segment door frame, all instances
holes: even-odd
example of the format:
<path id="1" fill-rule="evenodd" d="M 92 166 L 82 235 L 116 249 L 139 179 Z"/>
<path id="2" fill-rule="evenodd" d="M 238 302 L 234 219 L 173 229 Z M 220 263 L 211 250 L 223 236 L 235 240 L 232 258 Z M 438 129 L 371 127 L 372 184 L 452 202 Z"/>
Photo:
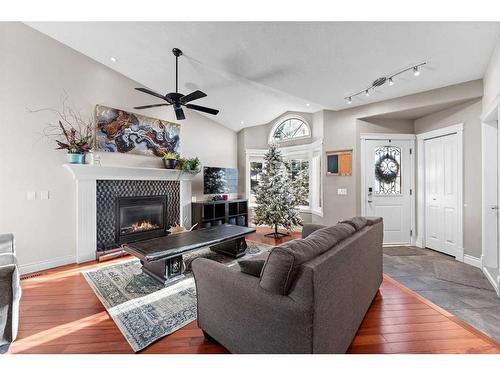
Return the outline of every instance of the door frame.
<path id="1" fill-rule="evenodd" d="M 426 200 L 425 183 L 425 140 L 455 134 L 457 134 L 458 171 L 457 176 L 458 181 L 457 188 L 457 201 L 458 229 L 457 253 L 455 257 L 457 261 L 464 262 L 463 235 L 463 184 L 463 122 L 457 124 L 442 128 L 419 134 L 416 136 L 417 140 L 417 206 L 419 214 L 418 216 L 416 246 L 425 248 L 425 238 L 426 216 L 425 204 Z"/>
<path id="2" fill-rule="evenodd" d="M 481 149 L 482 155 L 482 243 L 480 263 L 480 268 L 482 269 L 483 273 L 494 288 L 498 296 L 500 296 L 500 275 L 492 275 L 483 263 L 486 252 L 486 245 L 485 241 L 486 235 L 486 230 L 485 226 L 486 214 L 485 196 L 486 190 L 485 178 L 486 170 L 485 165 L 488 155 L 486 155 L 487 151 L 485 147 L 485 127 L 490 125 L 493 121 L 497 123 L 497 144 L 496 155 L 492 155 L 497 158 L 497 162 L 500 163 L 499 140 L 500 142 L 500 125 L 499 121 L 500 117 L 500 95 L 498 95 L 492 102 L 487 110 L 482 114 L 481 119 L 482 145 Z M 500 219 L 497 228 L 499 234 L 500 232 Z M 497 175 L 497 181 L 500 182 L 500 172 Z M 498 195 L 499 185 L 497 182 L 497 193 Z M 496 252 L 500 252 L 498 247 Z M 500 253 L 497 255 L 500 259 Z"/>
<path id="3" fill-rule="evenodd" d="M 410 141 L 410 198 L 411 232 L 409 245 L 415 245 L 416 238 L 415 223 L 416 218 L 415 203 L 415 142 L 416 136 L 413 134 L 385 133 L 360 133 L 360 167 L 361 179 L 360 184 L 361 188 L 360 192 L 361 206 L 361 215 L 366 216 L 366 182 L 365 178 L 367 167 L 365 164 L 366 158 L 366 141 L 371 140 L 389 140 Z"/>

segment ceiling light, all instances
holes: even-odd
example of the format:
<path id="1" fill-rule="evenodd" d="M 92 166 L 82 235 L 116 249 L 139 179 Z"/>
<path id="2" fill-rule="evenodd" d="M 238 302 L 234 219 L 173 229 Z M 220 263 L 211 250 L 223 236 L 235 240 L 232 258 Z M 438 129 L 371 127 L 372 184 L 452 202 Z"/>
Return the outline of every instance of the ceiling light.
<path id="1" fill-rule="evenodd" d="M 306 106 L 309 107 L 310 105 L 310 103 L 306 103 Z"/>
<path id="2" fill-rule="evenodd" d="M 240 124 L 243 125 L 244 125 L 244 121 L 241 121 Z"/>
<path id="3" fill-rule="evenodd" d="M 344 98 L 349 104 L 352 102 L 352 98 L 360 95 L 365 94 L 366 98 L 370 96 L 370 91 L 376 88 L 381 87 L 387 83 L 391 86 L 395 85 L 394 78 L 408 71 L 412 71 L 415 76 L 420 76 L 420 67 L 429 63 L 425 61 L 418 64 L 412 65 L 392 73 L 385 76 L 382 76 L 374 80 L 368 87 L 356 92 L 350 94 Z"/>
<path id="4" fill-rule="evenodd" d="M 118 61 L 118 59 L 114 57 L 110 57 L 110 60 L 114 63 Z"/>

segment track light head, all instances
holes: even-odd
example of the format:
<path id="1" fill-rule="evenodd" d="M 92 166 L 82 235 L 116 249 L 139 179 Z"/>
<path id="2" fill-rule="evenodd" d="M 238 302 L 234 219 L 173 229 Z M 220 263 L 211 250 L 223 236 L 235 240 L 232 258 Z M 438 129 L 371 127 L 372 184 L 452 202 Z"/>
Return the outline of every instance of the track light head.
<path id="1" fill-rule="evenodd" d="M 368 88 L 365 92 L 365 96 L 367 97 L 371 96 L 370 95 Z"/>
<path id="2" fill-rule="evenodd" d="M 416 66 L 413 68 L 413 72 L 414 76 L 418 76 L 420 75 L 420 71 L 418 66 Z"/>
<path id="3" fill-rule="evenodd" d="M 352 97 L 348 97 L 347 100 L 347 102 L 348 104 L 352 104 Z"/>
<path id="4" fill-rule="evenodd" d="M 389 78 L 389 86 L 393 86 L 394 84 L 394 82 L 392 78 L 393 77 Z"/>

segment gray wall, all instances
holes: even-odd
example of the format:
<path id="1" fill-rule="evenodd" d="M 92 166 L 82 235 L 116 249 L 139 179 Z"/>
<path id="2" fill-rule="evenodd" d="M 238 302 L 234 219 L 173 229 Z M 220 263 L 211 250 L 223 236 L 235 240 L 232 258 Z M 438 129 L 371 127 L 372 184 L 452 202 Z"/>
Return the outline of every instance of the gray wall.
<path id="1" fill-rule="evenodd" d="M 48 122 L 53 122 L 58 119 L 49 113 L 28 113 L 27 108 L 59 108 L 66 91 L 73 108 L 85 114 L 92 114 L 96 103 L 127 110 L 148 100 L 144 95 L 134 90 L 139 84 L 60 43 L 20 23 L 0 23 L 0 119 L 0 194 L 0 233 L 13 232 L 16 237 L 19 260 L 22 266 L 39 264 L 44 265 L 71 263 L 75 255 L 75 185 L 68 171 L 61 166 L 65 161 L 65 152 L 55 151 L 53 143 L 49 143 L 40 135 Z M 181 122 L 181 152 L 188 156 L 199 156 L 203 164 L 212 166 L 237 167 L 237 141 L 236 133 L 194 112 L 187 112 L 187 120 Z M 107 153 L 102 153 L 102 164 L 114 165 L 161 167 L 161 160 L 152 157 Z M 26 196 L 28 191 L 50 191 L 50 200 L 27 201 Z M 176 122 L 171 110 L 160 109 L 148 111 L 148 115 Z M 194 195 L 202 196 L 202 176 L 198 174 L 193 186 Z"/>
<path id="2" fill-rule="evenodd" d="M 394 99 L 339 111 L 324 110 L 324 151 L 353 148 L 353 176 L 349 177 L 333 176 L 324 176 L 324 216 L 321 222 L 328 223 L 334 223 L 339 220 L 353 216 L 360 213 L 361 202 L 360 195 L 360 180 L 359 139 L 360 128 L 366 130 L 369 126 L 375 130 L 385 128 L 390 130 L 393 124 L 387 124 L 383 125 L 377 124 L 368 125 L 364 119 L 362 123 L 358 120 L 414 109 L 423 108 L 434 105 L 449 103 L 460 100 L 481 98 L 483 91 L 482 80 L 477 80 Z M 343 196 L 337 196 L 337 189 L 341 187 L 347 189 L 349 195 Z M 407 124 L 400 124 L 404 127 L 402 133 L 412 128 Z"/>
<path id="3" fill-rule="evenodd" d="M 464 206 L 463 212 L 464 228 L 464 253 L 476 257 L 481 257 L 482 227 L 481 229 L 482 217 L 481 213 L 482 207 L 482 197 L 481 172 L 482 168 L 481 147 L 481 123 L 480 118 L 482 106 L 482 100 L 475 100 L 420 118 L 415 121 L 415 130 L 416 134 L 424 133 L 433 130 L 461 123 L 464 125 L 463 140 L 464 164 L 464 188 L 463 192 Z"/>

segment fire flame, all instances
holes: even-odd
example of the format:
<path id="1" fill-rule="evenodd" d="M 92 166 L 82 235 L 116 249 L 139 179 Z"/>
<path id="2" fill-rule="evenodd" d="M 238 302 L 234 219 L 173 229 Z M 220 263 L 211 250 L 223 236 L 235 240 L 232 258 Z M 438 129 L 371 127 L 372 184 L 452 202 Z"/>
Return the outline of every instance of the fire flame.
<path id="1" fill-rule="evenodd" d="M 132 230 L 133 232 L 142 231 L 148 230 L 155 229 L 159 228 L 159 226 L 151 223 L 148 221 L 143 221 L 141 222 L 132 224 Z"/>

